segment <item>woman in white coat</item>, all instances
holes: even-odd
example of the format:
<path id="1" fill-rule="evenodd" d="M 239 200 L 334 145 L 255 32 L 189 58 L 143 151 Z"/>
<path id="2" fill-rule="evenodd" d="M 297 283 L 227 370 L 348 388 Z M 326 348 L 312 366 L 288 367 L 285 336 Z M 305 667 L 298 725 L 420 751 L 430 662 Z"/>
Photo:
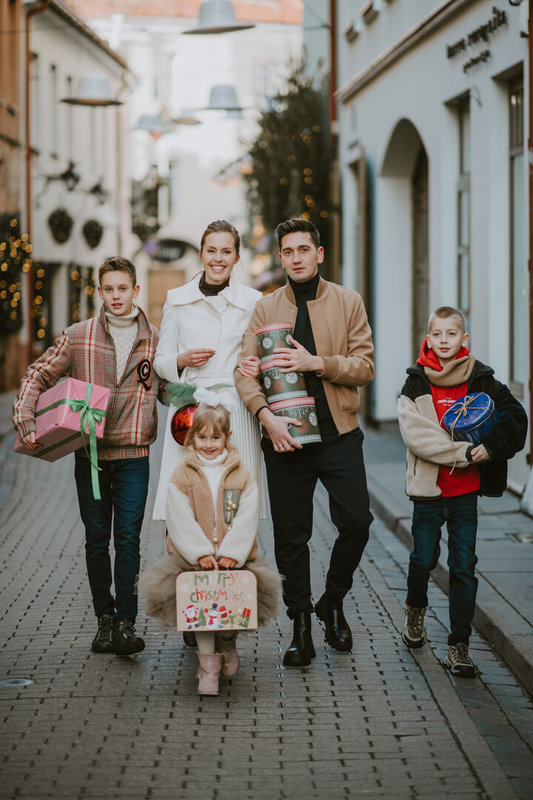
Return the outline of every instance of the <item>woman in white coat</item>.
<path id="1" fill-rule="evenodd" d="M 204 270 L 187 284 L 169 291 L 164 308 L 159 340 L 153 367 L 160 377 L 172 383 L 182 383 L 208 387 L 220 384 L 234 384 L 233 372 L 241 346 L 242 338 L 255 304 L 262 297 L 261 293 L 240 283 L 232 274 L 233 267 L 239 261 L 240 237 L 235 227 L 225 220 L 218 220 L 209 225 L 202 236 L 200 254 Z M 232 439 L 245 465 L 252 474 L 261 494 L 260 510 L 264 509 L 259 426 L 257 420 L 253 419 L 239 399 L 239 407 L 231 415 Z M 154 508 L 153 519 L 165 519 L 167 491 L 172 472 L 185 456 L 185 448 L 176 442 L 172 436 L 170 424 L 176 409 L 172 404 L 169 409 L 158 488 Z M 258 372 L 258 359 L 252 357 L 241 368 L 248 374 L 255 377 Z"/>

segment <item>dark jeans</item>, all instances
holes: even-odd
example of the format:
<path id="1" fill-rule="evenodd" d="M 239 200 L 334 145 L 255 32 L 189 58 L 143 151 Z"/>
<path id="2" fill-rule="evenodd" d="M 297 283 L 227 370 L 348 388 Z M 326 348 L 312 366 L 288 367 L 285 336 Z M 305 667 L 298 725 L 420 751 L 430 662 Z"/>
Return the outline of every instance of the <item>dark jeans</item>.
<path id="1" fill-rule="evenodd" d="M 437 564 L 440 552 L 441 528 L 446 520 L 448 533 L 449 601 L 450 627 L 451 632 L 447 642 L 451 645 L 462 641 L 468 645 L 474 613 L 478 580 L 475 576 L 475 566 L 478 560 L 475 551 L 477 527 L 477 492 L 453 497 L 442 497 L 424 500 L 416 499 L 414 503 L 412 530 L 414 546 L 409 563 L 407 604 L 417 608 L 428 607 L 427 589 L 430 572 Z"/>
<path id="2" fill-rule="evenodd" d="M 137 580 L 140 563 L 139 542 L 147 495 L 149 474 L 149 457 L 97 462 L 100 467 L 99 477 L 101 500 L 94 500 L 91 483 L 90 463 L 87 458 L 75 455 L 75 474 L 81 518 L 85 526 L 87 571 L 96 615 L 109 614 L 118 619 L 135 619 L 137 614 Z M 111 594 L 112 578 L 111 559 L 109 550 L 112 528 L 115 549 L 114 580 L 116 601 Z"/>
<path id="3" fill-rule="evenodd" d="M 276 563 L 283 579 L 283 595 L 289 617 L 293 618 L 298 611 L 312 610 L 311 595 L 309 541 L 312 534 L 313 512 L 313 496 L 317 481 L 321 481 L 328 493 L 331 519 L 339 532 L 332 550 L 326 581 L 326 590 L 333 601 L 342 599 L 351 587 L 355 570 L 358 565 L 369 536 L 369 527 L 373 518 L 370 511 L 362 449 L 363 433 L 357 429 L 349 433 L 315 445 L 307 445 L 291 453 L 276 453 L 269 439 L 262 438 L 262 446 L 266 467 L 271 511 L 273 522 Z"/>

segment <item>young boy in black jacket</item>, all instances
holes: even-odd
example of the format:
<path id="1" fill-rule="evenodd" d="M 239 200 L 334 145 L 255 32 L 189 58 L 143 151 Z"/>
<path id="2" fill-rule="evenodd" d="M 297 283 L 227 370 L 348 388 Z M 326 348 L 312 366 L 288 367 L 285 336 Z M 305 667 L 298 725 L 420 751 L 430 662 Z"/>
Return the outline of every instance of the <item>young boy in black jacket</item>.
<path id="1" fill-rule="evenodd" d="M 414 544 L 409 563 L 405 624 L 402 637 L 408 647 L 420 647 L 427 641 L 424 624 L 429 576 L 439 558 L 441 529 L 446 520 L 448 530 L 450 634 L 448 638 L 448 663 L 453 674 L 475 677 L 475 668 L 468 651 L 477 590 L 476 565 L 477 495 L 502 496 L 507 484 L 507 460 L 524 447 L 527 430 L 526 412 L 506 386 L 495 379 L 493 370 L 475 359 L 467 347 L 468 339 L 463 315 L 455 308 L 445 306 L 436 309 L 430 317 L 428 334 L 422 345 L 418 362 L 407 370 L 408 377 L 402 389 L 399 404 L 399 425 L 407 450 L 406 492 L 414 502 L 412 533 Z M 483 391 L 493 399 L 500 420 L 483 436 L 479 445 L 454 441 L 442 424 L 442 418 L 450 406 L 466 395 Z"/>

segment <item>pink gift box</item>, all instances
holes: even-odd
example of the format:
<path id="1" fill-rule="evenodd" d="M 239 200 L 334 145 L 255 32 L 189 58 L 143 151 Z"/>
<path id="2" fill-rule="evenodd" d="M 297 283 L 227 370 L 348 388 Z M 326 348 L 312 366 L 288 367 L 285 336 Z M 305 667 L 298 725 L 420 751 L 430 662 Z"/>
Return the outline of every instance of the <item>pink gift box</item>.
<path id="1" fill-rule="evenodd" d="M 51 462 L 77 450 L 85 446 L 89 452 L 89 424 L 88 413 L 93 417 L 96 438 L 102 439 L 104 430 L 105 416 L 110 396 L 110 390 L 94 384 L 90 384 L 73 378 L 68 378 L 40 395 L 36 406 L 35 435 L 42 448 L 32 450 L 24 446 L 17 433 L 14 449 L 17 452 L 29 455 Z M 81 429 L 82 417 L 86 417 L 83 429 L 86 436 L 82 437 Z"/>

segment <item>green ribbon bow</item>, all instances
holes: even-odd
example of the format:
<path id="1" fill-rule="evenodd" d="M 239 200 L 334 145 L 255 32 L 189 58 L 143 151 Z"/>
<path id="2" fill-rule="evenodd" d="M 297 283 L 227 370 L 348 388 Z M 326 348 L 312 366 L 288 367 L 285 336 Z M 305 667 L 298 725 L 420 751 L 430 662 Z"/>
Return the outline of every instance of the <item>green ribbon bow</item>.
<path id="1" fill-rule="evenodd" d="M 91 463 L 91 479 L 94 499 L 100 500 L 101 496 L 99 486 L 98 473 L 101 469 L 98 464 L 96 425 L 101 423 L 106 415 L 106 410 L 91 407 L 90 403 L 93 387 L 93 383 L 87 383 L 86 400 L 80 399 L 63 398 L 42 409 L 36 413 L 36 417 L 61 405 L 67 405 L 75 412 L 80 414 L 80 430 L 85 452 Z M 78 433 L 67 439 L 40 452 L 41 457 L 57 447 L 77 437 Z M 85 428 L 88 428 L 89 442 L 89 451 L 87 448 Z"/>

